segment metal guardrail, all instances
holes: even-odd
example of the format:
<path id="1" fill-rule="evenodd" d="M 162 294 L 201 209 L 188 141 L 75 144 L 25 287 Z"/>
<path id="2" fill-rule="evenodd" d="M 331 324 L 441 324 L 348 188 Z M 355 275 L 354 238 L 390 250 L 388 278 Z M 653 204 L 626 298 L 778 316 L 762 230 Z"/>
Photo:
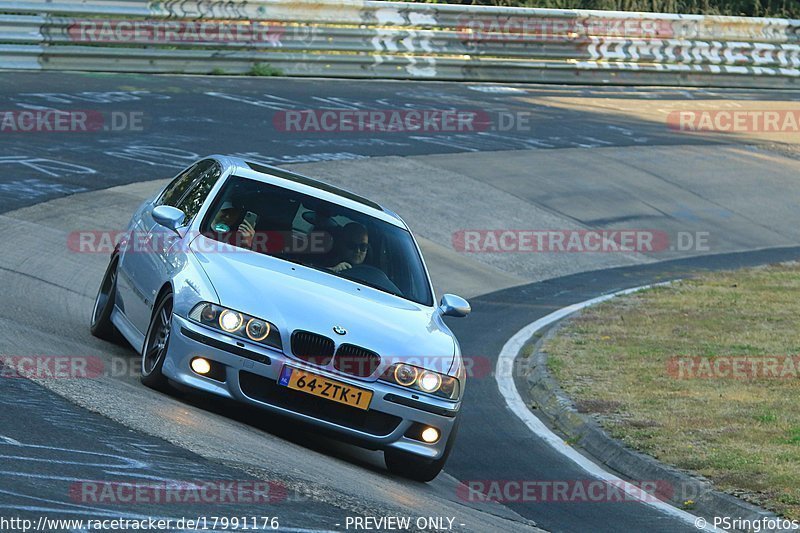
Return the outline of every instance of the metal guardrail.
<path id="1" fill-rule="evenodd" d="M 252 0 L 240 2 L 207 0 L 29 0 L 0 3 L 0 68 L 179 73 L 247 73 L 257 64 L 268 64 L 287 75 L 434 79 L 451 80 L 787 87 L 796 85 L 800 79 L 800 20 L 497 7 L 349 0 Z"/>

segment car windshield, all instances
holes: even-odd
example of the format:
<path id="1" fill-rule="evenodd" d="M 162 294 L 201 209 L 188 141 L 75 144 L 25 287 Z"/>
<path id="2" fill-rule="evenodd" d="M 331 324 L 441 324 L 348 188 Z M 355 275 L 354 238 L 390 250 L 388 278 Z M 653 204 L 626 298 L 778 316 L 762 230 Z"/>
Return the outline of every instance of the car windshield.
<path id="1" fill-rule="evenodd" d="M 433 305 L 429 282 L 418 251 L 410 233 L 404 229 L 366 214 L 315 197 L 247 178 L 230 176 L 212 204 L 201 226 L 201 231 L 206 237 L 320 270 L 428 306 Z"/>

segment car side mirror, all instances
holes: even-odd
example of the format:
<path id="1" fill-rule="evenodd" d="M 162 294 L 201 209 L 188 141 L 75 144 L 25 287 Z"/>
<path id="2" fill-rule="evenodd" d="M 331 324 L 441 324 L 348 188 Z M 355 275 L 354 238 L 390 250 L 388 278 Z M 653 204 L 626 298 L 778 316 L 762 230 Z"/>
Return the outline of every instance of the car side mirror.
<path id="1" fill-rule="evenodd" d="M 183 225 L 185 218 L 184 212 L 172 206 L 161 205 L 154 208 L 152 212 L 152 216 L 156 223 L 176 232 Z"/>
<path id="2" fill-rule="evenodd" d="M 442 297 L 439 308 L 440 311 L 443 316 L 460 317 L 466 317 L 471 311 L 471 306 L 465 299 L 453 294 L 444 294 Z"/>

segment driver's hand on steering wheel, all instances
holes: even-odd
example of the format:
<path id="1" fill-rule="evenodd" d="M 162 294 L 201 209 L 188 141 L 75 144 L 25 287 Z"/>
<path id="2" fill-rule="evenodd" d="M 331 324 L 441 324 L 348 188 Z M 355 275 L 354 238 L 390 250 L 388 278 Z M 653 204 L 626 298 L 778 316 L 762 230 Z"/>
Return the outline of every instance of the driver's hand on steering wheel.
<path id="1" fill-rule="evenodd" d="M 347 262 L 341 262 L 336 265 L 329 268 L 335 273 L 339 273 L 345 270 L 352 268 L 351 264 Z"/>

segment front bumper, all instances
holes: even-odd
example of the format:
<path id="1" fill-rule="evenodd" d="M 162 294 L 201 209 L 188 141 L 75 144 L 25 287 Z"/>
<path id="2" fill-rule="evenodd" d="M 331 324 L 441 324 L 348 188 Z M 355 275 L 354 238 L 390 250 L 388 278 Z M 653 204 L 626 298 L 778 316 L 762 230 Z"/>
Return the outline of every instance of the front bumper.
<path id="1" fill-rule="evenodd" d="M 167 378 L 183 385 L 252 405 L 308 423 L 325 430 L 334 432 L 365 447 L 373 449 L 397 449 L 431 460 L 439 459 L 444 452 L 446 443 L 454 426 L 461 403 L 431 397 L 380 381 L 366 381 L 312 367 L 279 351 L 230 337 L 178 316 L 174 314 L 169 347 L 162 371 Z M 353 386 L 372 391 L 373 395 L 368 411 L 361 410 L 277 385 L 277 381 L 285 364 L 300 367 Z M 225 366 L 223 381 L 195 374 L 190 367 L 191 359 L 199 356 Z M 416 423 L 437 428 L 442 435 L 436 443 L 428 444 L 410 437 Z"/>

